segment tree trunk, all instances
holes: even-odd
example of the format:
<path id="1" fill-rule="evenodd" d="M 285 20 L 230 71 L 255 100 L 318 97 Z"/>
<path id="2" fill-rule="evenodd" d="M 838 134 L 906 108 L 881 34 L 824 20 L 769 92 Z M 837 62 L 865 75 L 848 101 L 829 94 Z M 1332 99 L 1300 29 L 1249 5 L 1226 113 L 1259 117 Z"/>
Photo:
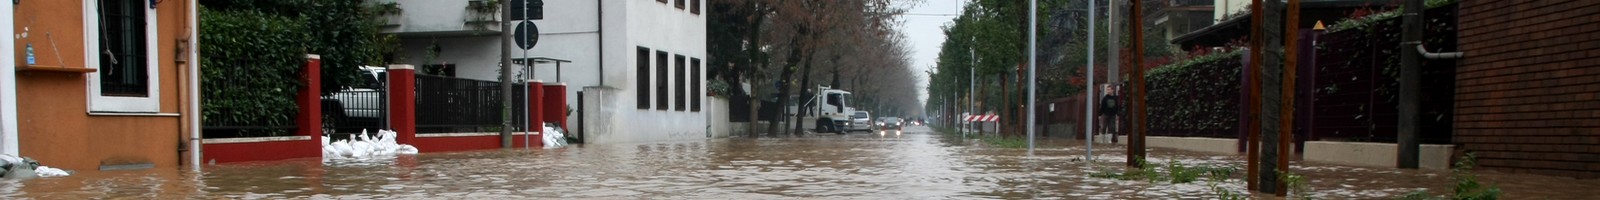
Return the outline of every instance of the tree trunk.
<path id="1" fill-rule="evenodd" d="M 808 104 L 811 100 L 806 96 L 810 88 L 810 78 L 813 59 L 809 56 L 807 56 L 804 61 L 803 65 L 801 83 L 799 86 L 799 93 L 804 101 L 798 102 L 796 118 L 794 120 L 793 129 L 792 131 L 794 135 L 803 134 L 804 117 L 805 118 L 809 112 L 805 112 L 813 105 Z M 813 52 L 807 54 L 815 54 Z"/>
<path id="2" fill-rule="evenodd" d="M 794 64 L 799 62 L 801 58 L 800 48 L 796 47 L 790 49 L 789 56 L 779 76 L 776 80 L 781 80 L 779 86 L 777 106 L 780 106 L 779 112 L 773 113 L 772 118 L 775 122 L 780 121 L 787 112 L 787 107 L 790 99 L 788 95 L 792 86 L 788 80 L 794 75 Z M 768 125 L 768 135 L 772 137 L 777 137 L 780 130 L 780 126 L 777 122 Z M 799 44 L 801 36 L 797 36 L 791 40 L 791 44 Z M 804 35 L 804 30 L 801 30 L 799 34 Z"/>

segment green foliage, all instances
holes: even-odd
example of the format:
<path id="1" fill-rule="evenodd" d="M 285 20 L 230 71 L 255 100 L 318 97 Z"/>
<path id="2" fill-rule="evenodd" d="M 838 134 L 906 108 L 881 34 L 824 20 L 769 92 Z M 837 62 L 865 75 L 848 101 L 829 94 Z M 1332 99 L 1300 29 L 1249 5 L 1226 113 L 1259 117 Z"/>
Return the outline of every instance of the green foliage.
<path id="1" fill-rule="evenodd" d="M 1279 179 L 1283 181 L 1289 191 L 1290 196 L 1296 199 L 1313 199 L 1310 195 L 1310 189 L 1308 184 L 1306 181 L 1304 176 L 1288 172 L 1279 172 Z"/>
<path id="2" fill-rule="evenodd" d="M 731 95 L 730 91 L 731 87 L 727 82 L 719 78 L 708 80 L 707 87 L 709 91 L 716 95 L 722 96 Z"/>
<path id="3" fill-rule="evenodd" d="M 340 90 L 345 85 L 361 84 L 359 65 L 380 65 L 385 63 L 383 55 L 400 50 L 398 41 L 392 34 L 383 34 L 379 32 L 383 22 L 380 18 L 382 5 L 369 4 L 364 1 L 281 0 L 210 0 L 201 2 L 203 6 L 218 11 L 239 11 L 258 12 L 266 16 L 277 16 L 294 19 L 301 25 L 309 36 L 298 41 L 296 46 L 302 54 L 319 54 L 322 59 L 322 94 L 329 95 Z M 214 50 L 205 50 L 206 54 L 219 53 Z M 202 32 L 201 35 L 213 34 L 213 32 Z"/>
<path id="4" fill-rule="evenodd" d="M 1176 160 L 1171 160 L 1168 164 L 1168 175 L 1170 178 L 1170 183 L 1176 184 L 1181 183 L 1187 183 L 1192 182 L 1198 179 L 1203 172 L 1202 171 L 1194 170 L 1182 164 Z"/>
<path id="5" fill-rule="evenodd" d="M 1346 18 L 1327 26 L 1326 32 L 1334 32 L 1352 29 L 1365 30 L 1371 27 L 1376 23 L 1400 17 L 1404 9 L 1403 7 L 1399 7 L 1393 10 L 1382 11 L 1368 15 L 1355 18 Z M 1457 3 L 1460 0 L 1426 0 L 1423 5 L 1429 9 L 1435 8 Z"/>
<path id="6" fill-rule="evenodd" d="M 1148 109 L 1152 130 L 1181 132 L 1191 134 L 1199 134 L 1227 132 L 1237 125 L 1238 96 L 1240 90 L 1241 50 L 1197 56 L 1151 70 L 1146 76 L 1149 102 L 1163 102 L 1149 105 Z"/>
<path id="7" fill-rule="evenodd" d="M 372 5 L 356 1 L 278 0 L 203 0 L 200 16 L 200 51 L 206 52 L 197 61 L 203 67 L 201 71 L 203 92 L 202 111 L 203 124 L 233 126 L 285 126 L 294 124 L 290 119 L 297 111 L 293 96 L 304 83 L 299 82 L 299 69 L 305 64 L 305 54 L 319 54 L 321 58 L 321 93 L 328 96 L 349 84 L 360 84 L 358 66 L 381 64 L 383 53 L 397 51 L 399 45 L 392 35 L 379 34 L 379 13 L 392 12 L 396 5 Z M 238 137 L 275 136 L 287 134 L 286 130 L 247 130 L 234 135 L 206 137 Z"/>
<path id="8" fill-rule="evenodd" d="M 1397 198 L 1407 200 L 1428 200 L 1443 199 L 1466 200 L 1493 200 L 1497 199 L 1501 196 L 1502 192 L 1497 186 L 1486 186 L 1476 180 L 1476 175 L 1471 171 L 1476 165 L 1475 160 L 1476 156 L 1472 153 L 1467 153 L 1456 162 L 1452 170 L 1452 178 L 1454 182 L 1453 189 L 1454 195 L 1450 198 L 1441 198 L 1430 194 L 1425 190 L 1420 190 L 1408 193 Z"/>
<path id="9" fill-rule="evenodd" d="M 301 17 L 288 17 L 247 10 L 233 11 L 220 11 L 202 7 L 200 11 L 200 49 L 205 52 L 198 61 L 202 69 L 202 111 L 203 125 L 240 125 L 279 126 L 292 125 L 291 116 L 296 113 L 297 107 L 293 97 L 303 84 L 299 79 L 299 70 L 305 61 L 303 41 L 310 37 Z M 244 130 L 235 135 L 207 135 L 206 137 L 279 136 L 287 134 L 287 130 Z"/>
<path id="10" fill-rule="evenodd" d="M 979 139 L 987 144 L 998 147 L 1005 148 L 1023 148 L 1027 147 L 1027 142 L 1024 138 L 1011 137 L 1007 137 L 994 134 L 973 134 L 969 137 L 975 137 Z"/>

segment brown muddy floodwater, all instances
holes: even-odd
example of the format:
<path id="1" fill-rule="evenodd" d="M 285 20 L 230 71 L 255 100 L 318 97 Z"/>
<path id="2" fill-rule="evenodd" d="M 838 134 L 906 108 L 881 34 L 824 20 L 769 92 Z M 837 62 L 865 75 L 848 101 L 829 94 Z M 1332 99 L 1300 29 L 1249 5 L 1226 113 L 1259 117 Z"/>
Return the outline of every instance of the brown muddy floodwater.
<path id="1" fill-rule="evenodd" d="M 1212 199 L 1221 190 L 1243 192 L 1242 172 L 1227 180 L 1177 184 L 1093 178 L 1088 174 L 1099 171 L 1121 171 L 1122 146 L 1096 144 L 1097 163 L 1083 162 L 1084 146 L 1074 140 L 1043 140 L 1039 149 L 1030 157 L 1024 149 L 994 147 L 933 132 L 924 127 L 912 127 L 901 133 L 856 133 L 845 135 L 823 134 L 788 138 L 734 139 L 638 144 L 581 145 L 558 149 L 534 150 L 507 150 L 426 154 L 375 159 L 325 162 L 313 159 L 208 166 L 200 174 L 177 169 L 155 169 L 136 171 L 81 171 L 71 176 L 25 180 L 0 180 L 0 198 L 77 199 L 104 198 L 161 199 L 202 198 L 251 199 L 309 198 L 314 199 L 507 199 L 540 198 L 573 199 L 1032 199 Z M 1450 191 L 1449 171 L 1370 168 L 1296 162 L 1292 171 L 1307 176 L 1311 196 L 1321 199 L 1389 199 L 1421 188 L 1444 195 Z M 1504 189 L 1507 199 L 1582 199 L 1600 196 L 1600 181 L 1480 172 L 1480 179 Z M 1190 166 L 1242 166 L 1241 157 L 1151 149 L 1152 164 L 1176 160 Z"/>

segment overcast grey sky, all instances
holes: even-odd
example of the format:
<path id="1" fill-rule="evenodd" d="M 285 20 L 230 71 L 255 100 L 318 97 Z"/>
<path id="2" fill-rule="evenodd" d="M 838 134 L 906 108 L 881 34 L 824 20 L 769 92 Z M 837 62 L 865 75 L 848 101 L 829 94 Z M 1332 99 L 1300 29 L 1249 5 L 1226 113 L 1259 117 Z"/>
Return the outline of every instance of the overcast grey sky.
<path id="1" fill-rule="evenodd" d="M 948 23 L 955 17 L 966 2 L 965 0 L 925 0 L 908 10 L 907 14 L 900 17 L 903 22 L 897 29 L 906 36 L 907 41 L 912 53 L 912 68 L 916 69 L 917 75 L 921 80 L 917 88 L 925 89 L 928 84 L 929 78 L 923 71 L 931 71 L 937 60 L 941 45 L 945 38 L 941 28 Z M 925 103 L 928 97 L 927 91 L 921 91 L 918 98 Z"/>

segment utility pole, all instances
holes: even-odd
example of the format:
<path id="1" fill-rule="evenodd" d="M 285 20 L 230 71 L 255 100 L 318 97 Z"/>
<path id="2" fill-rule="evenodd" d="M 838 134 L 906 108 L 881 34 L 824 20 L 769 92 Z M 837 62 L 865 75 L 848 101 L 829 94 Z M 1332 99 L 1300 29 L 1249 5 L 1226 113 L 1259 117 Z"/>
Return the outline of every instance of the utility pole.
<path id="1" fill-rule="evenodd" d="M 1088 23 L 1087 25 L 1088 29 L 1086 50 L 1087 54 L 1086 65 L 1087 69 L 1085 73 L 1087 77 L 1085 100 L 1085 131 L 1086 155 L 1085 160 L 1093 162 L 1093 140 L 1095 132 L 1094 129 L 1095 122 L 1094 101 L 1097 94 L 1094 92 L 1096 87 L 1094 76 L 1094 69 L 1095 27 L 1096 7 L 1095 0 L 1090 0 L 1088 6 Z M 1033 80 L 1030 79 L 1030 106 L 1032 106 L 1032 91 Z M 1032 116 L 1030 111 L 1030 120 L 1032 120 Z"/>
<path id="2" fill-rule="evenodd" d="M 1415 50 L 1421 42 L 1423 32 L 1422 25 L 1424 5 L 1422 0 L 1406 0 L 1403 7 L 1404 11 L 1402 22 L 1402 45 L 1400 53 L 1402 65 L 1400 75 L 1400 92 L 1398 134 L 1398 159 L 1397 167 L 1402 168 L 1413 169 L 1418 168 L 1419 151 L 1418 132 L 1418 119 L 1420 84 L 1420 75 L 1421 59 Z"/>
<path id="3" fill-rule="evenodd" d="M 1108 42 L 1107 46 L 1108 54 L 1107 53 L 1108 59 L 1112 62 L 1108 62 L 1107 75 L 1108 75 L 1107 82 L 1115 85 L 1120 82 L 1119 67 L 1121 59 L 1120 56 L 1121 45 L 1120 41 L 1121 35 L 1118 34 L 1119 28 L 1117 18 L 1118 15 L 1116 11 L 1120 9 L 1117 3 L 1119 1 L 1109 1 L 1108 16 Z M 1143 36 L 1134 36 L 1138 38 Z"/>
<path id="4" fill-rule="evenodd" d="M 1137 161 L 1145 158 L 1145 136 L 1147 132 L 1145 106 L 1145 83 L 1143 65 L 1144 47 L 1142 24 L 1142 0 L 1133 0 L 1130 6 L 1130 25 L 1132 40 L 1131 46 L 1133 50 L 1130 65 L 1130 75 L 1132 87 L 1130 114 L 1130 128 L 1127 165 L 1135 167 L 1144 167 Z"/>
<path id="5" fill-rule="evenodd" d="M 968 116 L 976 115 L 975 96 L 975 70 L 977 67 L 977 57 L 975 57 L 975 48 L 969 46 L 969 54 L 972 59 L 972 65 L 969 69 L 969 76 L 968 83 L 969 81 L 968 106 Z M 976 129 L 971 121 L 967 121 L 964 123 L 968 129 Z M 976 42 L 974 37 L 973 42 L 974 47 Z M 971 131 L 964 130 L 964 134 Z"/>
<path id="6" fill-rule="evenodd" d="M 1036 78 L 1035 71 L 1037 63 L 1037 50 L 1036 46 L 1037 28 L 1037 0 L 1029 0 L 1029 20 L 1028 47 L 1029 51 L 1028 62 L 1028 90 L 1027 109 L 1033 109 L 1034 105 Z M 1035 144 L 1034 128 L 1035 116 L 1034 112 L 1028 111 L 1025 127 L 1028 138 L 1028 155 L 1033 155 Z"/>
<path id="7" fill-rule="evenodd" d="M 498 21 L 501 25 L 500 58 L 500 82 L 502 105 L 501 113 L 502 119 L 500 132 L 502 148 L 509 149 L 513 147 L 511 130 L 513 127 L 512 123 L 513 89 L 511 81 L 513 81 L 511 56 L 510 52 L 513 32 L 511 26 L 511 13 L 509 10 L 511 7 L 511 1 L 507 0 L 503 0 L 499 2 L 500 12 L 501 19 Z"/>

